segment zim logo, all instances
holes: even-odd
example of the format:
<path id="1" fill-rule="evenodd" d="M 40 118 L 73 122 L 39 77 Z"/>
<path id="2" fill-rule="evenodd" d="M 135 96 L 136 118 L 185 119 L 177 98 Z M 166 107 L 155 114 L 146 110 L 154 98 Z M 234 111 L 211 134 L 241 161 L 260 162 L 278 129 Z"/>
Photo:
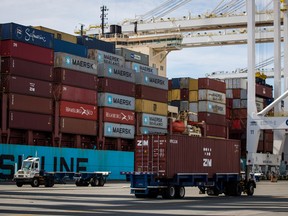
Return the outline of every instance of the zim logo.
<path id="1" fill-rule="evenodd" d="M 212 167 L 212 159 L 203 158 L 203 167 Z"/>

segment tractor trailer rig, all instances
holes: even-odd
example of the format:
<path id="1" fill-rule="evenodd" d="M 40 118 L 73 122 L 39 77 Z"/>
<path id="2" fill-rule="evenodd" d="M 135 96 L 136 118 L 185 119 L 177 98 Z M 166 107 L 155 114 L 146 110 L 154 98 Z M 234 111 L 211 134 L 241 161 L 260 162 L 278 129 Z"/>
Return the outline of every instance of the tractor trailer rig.
<path id="1" fill-rule="evenodd" d="M 180 135 L 145 135 L 136 137 L 135 162 L 135 171 L 131 172 L 121 172 L 121 174 L 126 175 L 126 180 L 130 182 L 130 192 L 137 198 L 155 198 L 159 195 L 166 199 L 185 198 L 185 187 L 198 187 L 201 194 L 215 195 L 224 194 L 228 196 L 240 196 L 243 192 L 250 196 L 254 194 L 254 190 L 256 186 L 255 180 L 244 174 L 240 169 L 240 141 L 235 140 L 188 136 Z"/>
<path id="2" fill-rule="evenodd" d="M 55 183 L 64 184 L 68 181 L 74 181 L 76 186 L 89 186 L 89 184 L 92 186 L 103 186 L 106 182 L 107 178 L 111 172 L 107 171 L 103 172 L 81 172 L 77 173 L 73 172 L 47 172 L 43 170 L 40 170 L 40 157 L 28 157 L 22 161 L 22 165 L 19 170 L 15 172 L 13 179 L 18 187 L 22 187 L 24 185 L 30 185 L 33 187 L 38 187 L 43 184 L 46 187 L 53 187 Z"/>

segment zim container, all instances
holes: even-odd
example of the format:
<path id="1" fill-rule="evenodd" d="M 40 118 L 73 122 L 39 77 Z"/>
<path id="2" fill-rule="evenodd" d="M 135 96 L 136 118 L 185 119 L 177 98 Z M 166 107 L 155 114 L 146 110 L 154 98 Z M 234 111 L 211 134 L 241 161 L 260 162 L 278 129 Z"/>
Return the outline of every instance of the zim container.
<path id="1" fill-rule="evenodd" d="M 53 34 L 44 31 L 38 30 L 28 26 L 25 26 L 14 23 L 6 23 L 0 25 L 0 39 L 3 40 L 14 40 L 26 43 L 51 49 L 53 49 Z"/>
<path id="2" fill-rule="evenodd" d="M 61 100 L 75 102 L 88 104 L 95 105 L 97 104 L 97 91 L 93 90 L 75 87 L 71 86 L 63 85 L 55 85 L 54 88 L 54 96 L 55 100 Z"/>
<path id="3" fill-rule="evenodd" d="M 8 128 L 21 129 L 28 130 L 43 131 L 52 132 L 52 115 L 39 114 L 33 113 L 14 111 L 10 111 L 9 113 Z"/>
<path id="4" fill-rule="evenodd" d="M 55 68 L 59 67 L 78 71 L 84 72 L 92 74 L 97 75 L 97 63 L 93 60 L 66 53 L 60 52 L 55 52 L 54 65 Z"/>
<path id="5" fill-rule="evenodd" d="M 132 70 L 127 68 L 121 67 L 114 65 L 102 63 L 100 64 L 98 64 L 97 69 L 98 73 L 98 77 L 104 77 L 109 78 L 126 81 L 126 82 L 130 82 L 135 83 L 135 72 Z"/>
<path id="6" fill-rule="evenodd" d="M 0 42 L 0 56 L 5 57 L 13 57 L 26 60 L 49 65 L 53 65 L 54 59 L 54 50 L 50 49 L 21 42 L 12 40 L 5 40 Z"/>
<path id="7" fill-rule="evenodd" d="M 111 65 L 119 66 L 120 67 L 124 67 L 125 61 L 124 57 L 107 52 L 105 52 L 100 50 L 94 49 L 89 49 L 88 52 L 88 58 L 97 61 L 97 64 L 101 64 L 103 63 Z"/>
<path id="8" fill-rule="evenodd" d="M 2 74 L 6 74 L 25 77 L 35 79 L 47 81 L 52 82 L 53 80 L 53 66 L 51 65 L 47 65 L 34 62 L 30 61 L 22 60 L 22 59 L 6 57 L 2 57 L 0 65 L 1 65 L 1 72 Z"/>
<path id="9" fill-rule="evenodd" d="M 59 105 L 60 109 L 60 117 L 68 117 L 82 119 L 95 120 L 96 122 L 97 118 L 97 106 L 95 106 L 87 104 L 77 103 L 66 101 L 60 101 Z"/>
<path id="10" fill-rule="evenodd" d="M 101 78 L 99 78 L 98 87 L 98 92 L 106 92 L 118 94 L 133 97 L 135 97 L 135 84 L 131 82 L 127 82 L 122 80 L 113 79 L 105 77 Z"/>
<path id="11" fill-rule="evenodd" d="M 134 125 L 135 123 L 135 112 L 133 111 L 120 109 L 116 109 L 107 107 L 101 108 L 103 111 L 103 121 L 106 122 L 110 122 L 114 123 Z"/>
<path id="12" fill-rule="evenodd" d="M 26 78 L 18 76 L 12 76 L 6 75 L 8 76 L 2 76 L 2 88 L 3 92 L 12 93 L 16 93 L 35 96 L 50 98 L 52 97 L 52 83 L 50 82 L 39 80 Z"/>
<path id="13" fill-rule="evenodd" d="M 168 104 L 166 103 L 164 103 L 153 101 L 141 99 L 136 99 L 136 104 L 135 102 L 136 109 L 135 107 L 136 112 L 141 112 L 146 113 L 159 115 L 166 116 L 168 115 Z"/>
<path id="14" fill-rule="evenodd" d="M 97 122 L 93 120 L 88 120 L 73 118 L 65 117 L 61 117 L 60 120 L 60 132 L 65 133 L 75 134 L 82 135 L 87 135 L 96 136 L 97 134 Z"/>
<path id="15" fill-rule="evenodd" d="M 134 139 L 135 131 L 135 126 L 123 124 L 118 124 L 106 122 L 104 122 L 104 136 L 107 137 L 113 137 L 129 139 Z"/>
<path id="16" fill-rule="evenodd" d="M 52 99 L 45 98 L 39 97 L 30 96 L 18 94 L 9 94 L 9 110 L 20 111 L 35 113 L 49 114 L 52 115 L 53 113 L 53 103 Z"/>
<path id="17" fill-rule="evenodd" d="M 166 90 L 168 90 L 168 78 L 152 74 L 146 73 L 136 73 L 136 84 L 149 86 L 151 87 L 158 88 Z"/>
<path id="18" fill-rule="evenodd" d="M 135 98 L 122 95 L 115 94 L 109 93 L 98 93 L 98 98 L 99 98 L 98 102 L 98 106 L 107 107 L 117 108 L 122 109 L 133 110 L 134 112 L 135 106 Z"/>
<path id="19" fill-rule="evenodd" d="M 136 85 L 136 87 L 135 98 L 140 99 L 153 100 L 159 102 L 167 103 L 168 101 L 168 90 L 165 90 L 148 86 L 142 85 Z"/>
<path id="20" fill-rule="evenodd" d="M 179 135 L 167 135 L 153 136 L 149 136 L 137 136 L 135 143 L 135 171 L 141 172 L 145 171 L 154 172 L 161 178 L 173 178 L 175 174 L 188 173 L 207 173 L 209 178 L 212 178 L 215 173 L 240 173 L 240 161 L 241 145 L 240 141 L 236 140 L 217 139 Z"/>
<path id="21" fill-rule="evenodd" d="M 97 90 L 98 83 L 98 79 L 96 75 L 91 74 L 83 72 L 73 70 L 62 68 L 55 68 L 54 71 L 54 82 L 57 83 L 72 86 L 88 89 Z"/>

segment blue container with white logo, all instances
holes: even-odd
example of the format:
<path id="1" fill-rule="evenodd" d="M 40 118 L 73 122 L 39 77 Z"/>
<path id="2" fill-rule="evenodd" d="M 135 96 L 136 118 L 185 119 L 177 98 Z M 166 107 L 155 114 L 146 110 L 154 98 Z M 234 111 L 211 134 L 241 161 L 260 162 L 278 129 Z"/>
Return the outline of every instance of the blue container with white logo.
<path id="1" fill-rule="evenodd" d="M 105 122 L 104 125 L 104 136 L 107 137 L 113 137 L 129 139 L 134 139 L 135 133 L 135 126 L 123 124 L 118 124 Z"/>
<path id="2" fill-rule="evenodd" d="M 109 93 L 98 93 L 98 106 L 110 107 L 122 109 L 131 110 L 135 110 L 135 98 L 122 95 L 115 94 Z"/>
<path id="3" fill-rule="evenodd" d="M 87 49 L 86 47 L 82 45 L 76 44 L 62 40 L 56 39 L 54 39 L 54 52 L 60 52 L 67 53 L 78 56 L 85 58 L 87 58 Z"/>
<path id="4" fill-rule="evenodd" d="M 89 49 L 95 49 L 103 51 L 110 53 L 115 54 L 115 44 L 113 43 L 107 42 L 94 38 L 86 36 L 77 36 L 77 44 L 83 45 Z"/>
<path id="5" fill-rule="evenodd" d="M 33 28 L 28 26 L 25 26 L 13 23 L 6 23 L 0 25 L 0 36 L 1 40 L 14 40 L 34 45 L 52 49 L 53 48 L 54 36 L 53 34 L 39 30 Z"/>

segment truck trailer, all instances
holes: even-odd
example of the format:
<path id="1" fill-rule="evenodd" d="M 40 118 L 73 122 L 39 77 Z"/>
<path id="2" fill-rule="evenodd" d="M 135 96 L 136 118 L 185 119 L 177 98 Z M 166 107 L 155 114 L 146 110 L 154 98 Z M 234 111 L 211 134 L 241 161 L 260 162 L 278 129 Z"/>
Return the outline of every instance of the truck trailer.
<path id="1" fill-rule="evenodd" d="M 145 135 L 137 136 L 135 140 L 135 171 L 131 172 L 121 172 L 131 184 L 130 192 L 137 198 L 155 198 L 159 195 L 166 199 L 180 198 L 184 198 L 185 194 L 185 187 L 198 187 L 201 194 L 215 195 L 224 194 L 230 196 L 239 196 L 243 192 L 249 195 L 253 195 L 256 184 L 254 180 L 243 174 L 240 169 L 240 163 L 241 143 L 237 140 L 222 139 L 203 137 L 198 137 L 179 134 L 180 135 Z"/>
<path id="2" fill-rule="evenodd" d="M 20 169 L 15 172 L 13 179 L 18 187 L 22 187 L 24 185 L 30 185 L 33 187 L 38 187 L 43 184 L 46 187 L 53 187 L 56 183 L 60 184 L 64 184 L 68 181 L 74 181 L 76 186 L 89 186 L 89 184 L 92 186 L 103 186 L 106 182 L 107 178 L 111 172 L 107 171 L 101 172 L 78 172 L 80 173 L 74 172 L 47 172 L 43 170 L 40 170 L 40 157 L 28 157 L 22 161 L 22 165 Z"/>

